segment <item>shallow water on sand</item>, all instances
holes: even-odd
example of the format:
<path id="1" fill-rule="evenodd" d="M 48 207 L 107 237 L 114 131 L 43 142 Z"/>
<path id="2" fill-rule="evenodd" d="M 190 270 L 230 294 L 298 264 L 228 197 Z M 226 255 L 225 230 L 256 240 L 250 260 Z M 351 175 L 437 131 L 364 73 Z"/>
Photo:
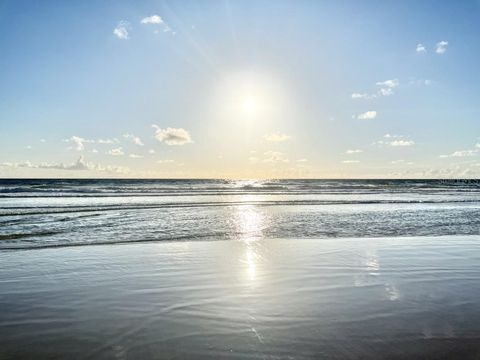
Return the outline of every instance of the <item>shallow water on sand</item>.
<path id="1" fill-rule="evenodd" d="M 462 358 L 478 358 L 480 354 L 480 283 L 480 238 L 476 236 L 454 237 L 431 237 L 359 239 L 247 239 L 232 241 L 191 241 L 76 247 L 0 252 L 0 359 L 42 358 L 105 359 L 173 358 L 184 359 L 239 358 L 259 359 Z"/>

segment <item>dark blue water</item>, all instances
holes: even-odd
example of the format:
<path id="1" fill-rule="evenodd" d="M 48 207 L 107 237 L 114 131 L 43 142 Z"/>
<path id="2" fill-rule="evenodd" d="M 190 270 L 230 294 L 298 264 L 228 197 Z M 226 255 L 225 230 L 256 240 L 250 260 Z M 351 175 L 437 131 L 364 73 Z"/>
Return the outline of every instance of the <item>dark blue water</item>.
<path id="1" fill-rule="evenodd" d="M 204 239 L 315 238 L 414 236 L 480 235 L 480 184 L 474 181 L 408 180 L 185 180 L 88 180 L 0 180 L 0 249 L 19 249 L 41 247 L 133 242 Z"/>

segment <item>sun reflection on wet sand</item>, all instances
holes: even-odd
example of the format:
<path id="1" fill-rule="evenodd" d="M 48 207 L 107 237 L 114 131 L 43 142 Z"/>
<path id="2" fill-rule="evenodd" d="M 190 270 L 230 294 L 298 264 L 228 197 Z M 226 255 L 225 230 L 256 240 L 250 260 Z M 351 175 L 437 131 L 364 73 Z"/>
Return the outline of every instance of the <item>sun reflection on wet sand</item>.
<path id="1" fill-rule="evenodd" d="M 254 205 L 246 205 L 237 205 L 234 218 L 236 231 L 239 236 L 238 240 L 244 245 L 244 255 L 240 256 L 240 261 L 244 264 L 246 273 L 245 274 L 246 279 L 250 282 L 256 281 L 260 256 L 258 253 L 258 241 L 263 238 L 263 230 L 266 224 L 265 215 Z M 255 196 L 248 195 L 241 199 L 242 201 L 247 202 L 255 201 Z"/>

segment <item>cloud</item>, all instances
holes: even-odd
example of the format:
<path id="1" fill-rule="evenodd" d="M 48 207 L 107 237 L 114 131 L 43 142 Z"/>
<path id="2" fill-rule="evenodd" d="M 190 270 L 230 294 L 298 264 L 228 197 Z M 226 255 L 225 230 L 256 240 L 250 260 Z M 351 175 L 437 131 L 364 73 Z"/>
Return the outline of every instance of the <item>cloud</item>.
<path id="1" fill-rule="evenodd" d="M 297 160 L 296 161 L 296 162 L 301 163 L 309 162 L 308 161 L 308 159 L 302 158 Z"/>
<path id="2" fill-rule="evenodd" d="M 151 149 L 147 152 L 150 154 L 155 154 L 155 150 L 153 149 Z"/>
<path id="3" fill-rule="evenodd" d="M 285 156 L 283 153 L 275 151 L 268 151 L 263 153 L 264 157 L 262 161 L 265 163 L 274 163 L 283 162 L 285 163 L 290 161 L 285 157 Z"/>
<path id="4" fill-rule="evenodd" d="M 80 156 L 76 162 L 71 164 L 65 164 L 61 163 L 57 164 L 53 163 L 45 163 L 45 162 L 38 164 L 32 164 L 29 160 L 22 163 L 3 163 L 0 165 L 5 166 L 19 168 L 26 168 L 45 169 L 68 170 L 90 170 L 87 164 L 85 161 L 83 156 Z"/>
<path id="5" fill-rule="evenodd" d="M 46 140 L 42 138 L 41 140 L 40 138 L 40 142 L 45 143 L 46 141 Z"/>
<path id="6" fill-rule="evenodd" d="M 399 82 L 398 79 L 390 79 L 384 81 L 374 83 L 376 84 L 374 85 L 379 86 L 381 87 L 377 92 L 373 94 L 363 93 L 352 93 L 351 96 L 352 99 L 372 99 L 376 98 L 380 96 L 389 96 L 393 94 L 395 94 L 394 93 L 393 89 L 399 86 Z"/>
<path id="7" fill-rule="evenodd" d="M 129 134 L 127 133 L 123 135 L 124 138 L 129 140 L 135 144 L 135 145 L 142 146 L 144 145 L 140 138 L 132 134 Z"/>
<path id="8" fill-rule="evenodd" d="M 119 148 L 115 148 L 108 151 L 107 154 L 114 156 L 120 156 L 124 155 L 124 153 L 122 147 L 117 147 Z"/>
<path id="9" fill-rule="evenodd" d="M 161 17 L 157 15 L 151 15 L 153 16 L 146 17 L 141 20 L 141 23 L 144 24 L 160 24 L 164 23 Z"/>
<path id="10" fill-rule="evenodd" d="M 441 41 L 436 44 L 436 48 L 435 50 L 437 54 L 444 54 L 446 52 L 448 44 L 448 41 L 443 41 L 445 40 Z"/>
<path id="11" fill-rule="evenodd" d="M 99 139 L 98 138 L 97 143 L 102 144 L 111 144 L 118 143 L 119 141 L 118 139 L 114 138 L 112 139 Z"/>
<path id="12" fill-rule="evenodd" d="M 143 158 L 143 157 L 142 155 L 134 154 L 129 154 L 129 158 Z"/>
<path id="13" fill-rule="evenodd" d="M 467 157 L 476 156 L 478 152 L 477 150 L 459 150 L 447 155 L 441 155 L 438 157 L 442 158 L 457 157 Z"/>
<path id="14" fill-rule="evenodd" d="M 364 151 L 359 149 L 355 149 L 353 150 L 348 150 L 344 153 L 348 154 L 352 154 L 361 153 Z"/>
<path id="15" fill-rule="evenodd" d="M 173 31 L 171 29 L 165 21 L 158 15 L 151 15 L 153 16 L 146 17 L 141 20 L 141 24 L 150 25 L 156 25 L 161 27 L 164 33 L 165 32 L 169 32 Z M 154 32 L 157 33 L 157 31 Z"/>
<path id="16" fill-rule="evenodd" d="M 416 143 L 415 142 L 411 140 L 406 140 L 400 139 L 398 140 L 394 140 L 389 143 L 391 145 L 389 146 L 398 147 L 412 146 Z"/>
<path id="17" fill-rule="evenodd" d="M 376 85 L 384 87 L 393 88 L 397 87 L 399 84 L 399 83 L 398 79 L 389 79 L 391 80 L 386 80 L 382 82 L 377 82 Z"/>
<path id="18" fill-rule="evenodd" d="M 168 159 L 160 159 L 162 160 L 157 160 L 157 163 L 161 164 L 174 163 L 175 161 L 176 160 Z"/>
<path id="19" fill-rule="evenodd" d="M 126 21 L 120 21 L 115 28 L 114 27 L 113 34 L 118 38 L 124 40 L 129 39 L 129 34 L 130 24 Z"/>
<path id="20" fill-rule="evenodd" d="M 385 145 L 395 147 L 407 147 L 415 145 L 414 141 L 409 139 L 402 135 L 396 135 L 387 133 L 382 137 L 385 139 L 389 139 L 387 140 L 380 140 L 375 143 L 373 143 L 381 146 Z"/>
<path id="21" fill-rule="evenodd" d="M 352 99 L 367 99 L 371 98 L 371 95 L 370 95 L 366 93 L 352 93 L 351 96 Z"/>
<path id="22" fill-rule="evenodd" d="M 291 137 L 291 136 L 277 132 L 273 133 L 264 135 L 264 139 L 267 141 L 274 142 L 281 142 L 289 140 Z"/>
<path id="23" fill-rule="evenodd" d="M 372 110 L 370 111 L 368 111 L 360 114 L 355 118 L 362 120 L 375 119 L 377 115 L 377 112 Z"/>
<path id="24" fill-rule="evenodd" d="M 190 135 L 188 131 L 182 128 L 169 128 L 163 129 L 155 125 L 151 125 L 155 130 L 155 137 L 159 142 L 164 142 L 168 145 L 184 145 L 193 142 Z"/>
<path id="25" fill-rule="evenodd" d="M 87 143 L 92 143 L 95 141 L 93 140 L 88 140 L 81 137 L 75 136 L 73 136 L 68 139 L 64 139 L 62 140 L 63 142 L 72 143 L 75 145 L 75 149 L 78 151 L 83 151 L 85 147 L 84 144 Z"/>
<path id="26" fill-rule="evenodd" d="M 420 43 L 418 44 L 417 44 L 416 48 L 416 52 L 419 53 L 424 53 L 426 52 L 426 48 Z"/>
<path id="27" fill-rule="evenodd" d="M 342 163 L 349 164 L 360 163 L 360 161 L 358 160 L 343 160 Z"/>
<path id="28" fill-rule="evenodd" d="M 38 164 L 34 164 L 29 161 L 26 161 L 22 163 L 10 163 L 8 162 L 0 164 L 0 166 L 16 168 L 43 169 L 52 170 L 80 171 L 96 171 L 105 172 L 124 173 L 124 174 L 129 172 L 129 169 L 124 167 L 110 166 L 104 166 L 97 164 L 90 163 L 85 161 L 84 157 L 83 155 L 78 158 L 76 162 L 70 164 L 58 163 L 49 163 L 43 162 Z"/>

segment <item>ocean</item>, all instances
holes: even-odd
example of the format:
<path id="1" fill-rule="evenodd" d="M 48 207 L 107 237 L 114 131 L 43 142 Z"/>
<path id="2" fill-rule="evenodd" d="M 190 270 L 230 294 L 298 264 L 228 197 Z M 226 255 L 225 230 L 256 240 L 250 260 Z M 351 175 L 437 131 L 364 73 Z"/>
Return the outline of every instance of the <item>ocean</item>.
<path id="1" fill-rule="evenodd" d="M 175 180 L 12 180 L 0 180 L 0 249 L 22 249 L 93 244 L 193 240 L 259 239 L 264 238 L 359 238 L 413 236 L 480 235 L 480 183 L 475 181 L 407 180 Z"/>
<path id="2" fill-rule="evenodd" d="M 476 181 L 404 180 L 266 180 L 260 181 L 202 180 L 0 180 L 0 359 L 9 359 L 356 359 L 478 359 L 480 355 L 480 187 Z"/>

